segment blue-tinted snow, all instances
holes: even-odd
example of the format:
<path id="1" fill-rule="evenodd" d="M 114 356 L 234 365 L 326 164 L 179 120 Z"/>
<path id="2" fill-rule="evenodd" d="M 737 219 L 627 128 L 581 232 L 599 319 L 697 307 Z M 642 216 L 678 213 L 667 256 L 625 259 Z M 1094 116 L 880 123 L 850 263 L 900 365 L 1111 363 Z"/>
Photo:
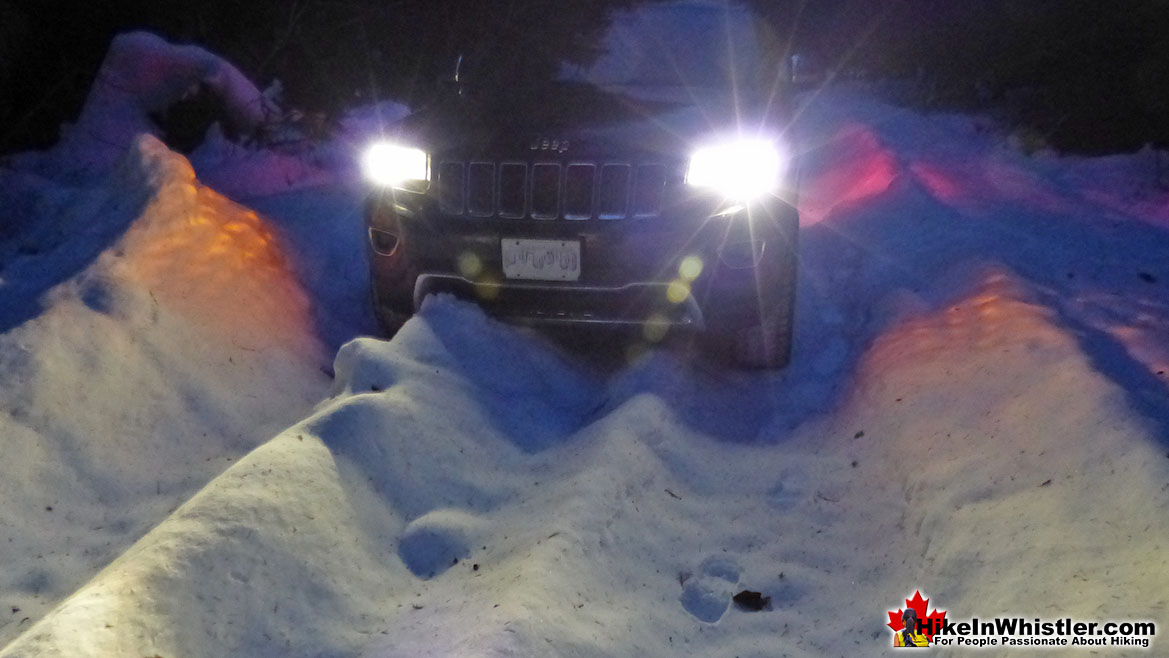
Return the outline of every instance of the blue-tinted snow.
<path id="1" fill-rule="evenodd" d="M 1167 427 L 1169 197 L 1141 174 L 1149 153 L 1094 160 L 1024 155 L 983 118 L 927 116 L 885 105 L 867 90 L 830 89 L 812 99 L 796 128 L 805 145 L 796 359 L 783 373 L 740 374 L 691 357 L 682 349 L 571 350 L 545 336 L 498 323 L 471 305 L 435 298 L 391 342 L 367 337 L 358 189 L 335 183 L 255 200 L 258 216 L 197 185 L 181 157 L 139 141 L 135 185 L 25 178 L 0 189 L 35 189 L 19 206 L 45 214 L 5 242 L 4 287 L 41 286 L 28 303 L 4 309 L 8 324 L 0 340 L 3 501 L 0 506 L 0 597 L 23 611 L 0 621 L 1 655 L 364 655 L 368 656 L 855 655 L 890 645 L 886 614 L 917 588 L 955 615 L 1157 619 L 1165 606 Z M 149 257 L 165 239 L 196 237 L 199 216 L 253 238 L 269 226 L 286 264 L 237 276 L 230 303 Z M 79 264 L 52 254 L 83 238 L 59 234 L 44 254 L 17 247 L 56 220 L 64 207 L 112 236 Z M 337 349 L 328 390 L 313 350 L 254 350 L 249 341 L 291 328 L 301 344 Z M 273 311 L 263 294 L 274 280 L 305 302 L 295 324 Z M 771 596 L 771 609 L 749 614 L 728 603 L 739 588 Z M 147 202 L 122 215 L 93 200 L 130 201 L 122 190 L 146 189 Z M 203 264 L 188 253 L 160 251 L 185 267 Z M 275 438 L 252 450 L 261 418 Z M 151 264 L 150 277 L 136 279 L 126 263 Z M 227 240 L 226 258 L 253 242 Z M 281 432 L 271 422 L 305 416 Z"/>

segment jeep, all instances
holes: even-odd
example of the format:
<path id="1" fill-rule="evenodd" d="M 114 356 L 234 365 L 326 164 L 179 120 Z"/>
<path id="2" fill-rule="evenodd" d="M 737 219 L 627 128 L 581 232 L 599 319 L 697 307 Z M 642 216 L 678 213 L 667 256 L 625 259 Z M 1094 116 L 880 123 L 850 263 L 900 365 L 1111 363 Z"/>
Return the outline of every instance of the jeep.
<path id="1" fill-rule="evenodd" d="M 525 324 L 632 327 L 652 341 L 683 329 L 727 350 L 741 367 L 778 368 L 787 364 L 791 353 L 797 262 L 796 178 L 788 136 L 791 90 L 784 76 L 784 54 L 766 25 L 747 8 L 730 2 L 682 0 L 613 11 L 594 58 L 583 64 L 564 64 L 550 79 L 504 87 L 486 84 L 478 72 L 492 63 L 463 58 L 439 99 L 391 127 L 363 154 L 362 169 L 375 188 L 366 205 L 372 303 L 383 330 L 392 335 L 431 294 L 446 293 L 475 302 L 496 318 Z"/>

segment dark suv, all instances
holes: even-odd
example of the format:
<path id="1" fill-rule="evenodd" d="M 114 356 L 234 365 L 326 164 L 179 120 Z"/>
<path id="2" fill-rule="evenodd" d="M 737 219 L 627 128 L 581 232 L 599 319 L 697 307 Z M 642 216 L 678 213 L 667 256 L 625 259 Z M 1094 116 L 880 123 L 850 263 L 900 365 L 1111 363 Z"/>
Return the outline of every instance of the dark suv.
<path id="1" fill-rule="evenodd" d="M 362 167 L 378 188 L 366 207 L 373 304 L 384 330 L 393 333 L 432 293 L 450 293 L 477 303 L 494 316 L 524 323 L 638 326 L 649 340 L 660 340 L 668 330 L 687 328 L 731 349 L 738 363 L 750 367 L 783 367 L 790 357 L 799 224 L 786 139 L 788 98 L 778 48 L 761 22 L 745 8 L 726 3 L 693 0 L 647 5 L 613 14 L 598 56 L 588 66 L 564 66 L 554 80 L 510 89 L 477 87 L 474 75 L 461 70 L 448 95 L 398 124 L 366 152 Z"/>

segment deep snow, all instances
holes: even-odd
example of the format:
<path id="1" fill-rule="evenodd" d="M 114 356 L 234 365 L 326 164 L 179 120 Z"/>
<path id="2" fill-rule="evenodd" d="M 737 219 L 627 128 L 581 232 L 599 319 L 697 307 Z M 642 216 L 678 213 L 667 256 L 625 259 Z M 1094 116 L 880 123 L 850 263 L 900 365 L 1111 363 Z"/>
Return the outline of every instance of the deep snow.
<path id="1" fill-rule="evenodd" d="M 66 655 L 559 656 L 660 655 L 791 656 L 873 655 L 892 643 L 886 615 L 919 589 L 956 618 L 993 615 L 1165 620 L 1169 412 L 1165 372 L 1169 362 L 1169 194 L 1153 185 L 1148 152 L 1096 160 L 1022 155 L 984 119 L 892 109 L 863 90 L 831 89 L 810 99 L 796 126 L 803 148 L 802 255 L 795 361 L 781 374 L 734 374 L 659 348 L 616 367 L 564 349 L 538 334 L 496 323 L 465 303 L 436 298 L 390 342 L 353 336 L 370 330 L 360 252 L 360 193 L 336 167 L 315 186 L 246 200 L 259 215 L 200 184 L 186 161 L 151 138 L 138 138 L 104 182 L 55 181 L 45 170 L 0 172 L 27 215 L 4 245 L 1 413 L 0 604 L 21 610 L 0 617 L 0 656 Z M 729 602 L 741 588 L 771 596 L 770 609 L 746 613 Z M 320 371 L 339 344 L 331 385 Z M 360 140 L 351 130 L 333 147 L 338 154 Z M 199 178 L 216 178 L 210 158 Z"/>
<path id="2" fill-rule="evenodd" d="M 105 179 L 90 187 L 56 187 L 42 199 L 48 211 L 5 246 L 0 297 L 0 369 L 0 432 L 5 446 L 0 466 L 0 587 L 7 613 L 0 622 L 0 638 L 10 639 L 122 552 L 233 461 L 309 410 L 329 384 L 321 369 L 330 362 L 311 322 L 310 300 L 288 266 L 282 241 L 265 219 L 198 183 L 189 164 L 151 136 L 139 138 Z"/>

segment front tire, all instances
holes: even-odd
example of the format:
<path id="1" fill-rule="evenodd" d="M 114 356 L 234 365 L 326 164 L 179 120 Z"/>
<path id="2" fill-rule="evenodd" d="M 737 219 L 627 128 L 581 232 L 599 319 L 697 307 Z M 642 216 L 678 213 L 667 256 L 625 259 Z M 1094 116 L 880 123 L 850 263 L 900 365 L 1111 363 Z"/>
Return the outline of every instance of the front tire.
<path id="1" fill-rule="evenodd" d="M 794 220 L 781 232 L 783 253 L 774 276 L 756 278 L 759 323 L 726 334 L 720 339 L 730 351 L 731 360 L 738 367 L 745 369 L 780 369 L 789 364 L 792 355 L 798 263 L 798 220 Z"/>
<path id="2" fill-rule="evenodd" d="M 411 314 L 397 311 L 381 303 L 371 284 L 371 293 L 370 297 L 371 305 L 381 335 L 386 338 L 392 338 L 401 328 L 411 316 Z"/>
<path id="3" fill-rule="evenodd" d="M 794 258 L 791 268 L 785 267 L 785 274 L 775 284 L 773 289 L 761 292 L 760 324 L 735 331 L 731 337 L 732 358 L 737 366 L 746 369 L 780 369 L 789 364 L 792 350 L 794 322 L 795 278 Z"/>

